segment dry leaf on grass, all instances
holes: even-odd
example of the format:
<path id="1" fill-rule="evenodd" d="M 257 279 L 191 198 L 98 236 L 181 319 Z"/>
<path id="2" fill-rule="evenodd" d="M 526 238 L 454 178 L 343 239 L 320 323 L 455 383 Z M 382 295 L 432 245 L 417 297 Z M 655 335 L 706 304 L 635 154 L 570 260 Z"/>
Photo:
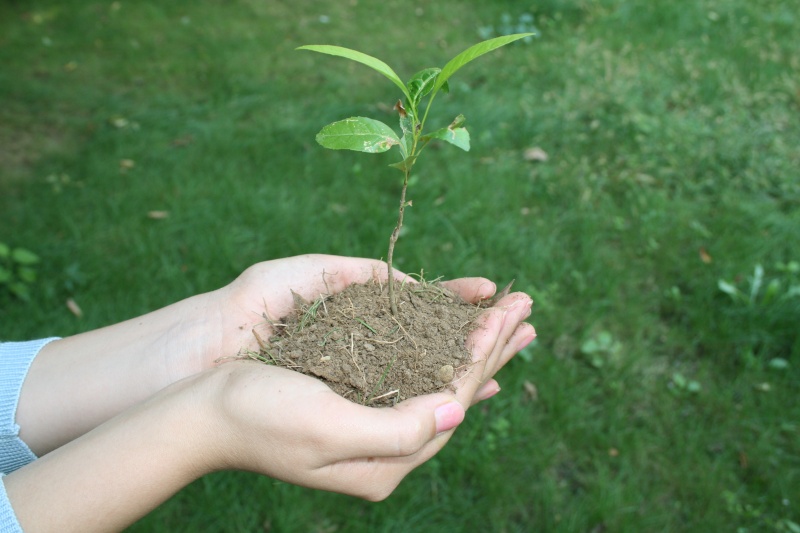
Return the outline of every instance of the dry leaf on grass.
<path id="1" fill-rule="evenodd" d="M 523 158 L 527 161 L 536 162 L 545 162 L 549 160 L 549 155 L 542 148 L 538 147 L 532 147 L 525 150 L 523 154 Z"/>
<path id="2" fill-rule="evenodd" d="M 526 380 L 523 384 L 526 394 L 527 398 L 531 401 L 538 401 L 538 390 L 536 386 L 531 382 Z"/>
<path id="3" fill-rule="evenodd" d="M 82 310 L 75 300 L 71 298 L 66 300 L 66 305 L 70 312 L 75 316 L 79 318 L 82 317 L 83 313 Z"/>

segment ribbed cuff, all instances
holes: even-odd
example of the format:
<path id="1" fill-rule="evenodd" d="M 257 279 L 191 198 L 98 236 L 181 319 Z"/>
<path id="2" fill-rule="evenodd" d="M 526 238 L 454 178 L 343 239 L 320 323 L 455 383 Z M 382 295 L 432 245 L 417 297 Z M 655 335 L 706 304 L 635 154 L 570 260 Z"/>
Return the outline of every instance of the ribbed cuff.
<path id="1" fill-rule="evenodd" d="M 20 429 L 15 420 L 18 403 L 22 386 L 33 360 L 43 347 L 57 338 L 49 338 L 32 341 L 4 343 L 0 343 L 0 472 L 9 473 L 38 458 L 19 437 Z"/>

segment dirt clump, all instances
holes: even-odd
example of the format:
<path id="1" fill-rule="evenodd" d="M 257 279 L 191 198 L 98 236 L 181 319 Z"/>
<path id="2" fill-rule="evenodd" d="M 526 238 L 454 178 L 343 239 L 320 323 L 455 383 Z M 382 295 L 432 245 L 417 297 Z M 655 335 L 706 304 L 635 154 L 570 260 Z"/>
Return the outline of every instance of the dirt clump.
<path id="1" fill-rule="evenodd" d="M 451 389 L 458 377 L 471 363 L 471 355 L 466 348 L 466 340 L 480 309 L 436 283 L 403 283 L 398 293 L 398 315 L 391 314 L 385 285 L 372 282 L 365 284 L 356 284 L 335 295 L 321 296 L 311 303 L 295 295 L 296 312 L 272 325 L 276 333 L 266 341 L 260 340 L 261 350 L 249 356 L 267 363 L 289 368 L 320 379 L 342 396 L 358 403 L 375 406 L 391 405 L 411 397 Z"/>

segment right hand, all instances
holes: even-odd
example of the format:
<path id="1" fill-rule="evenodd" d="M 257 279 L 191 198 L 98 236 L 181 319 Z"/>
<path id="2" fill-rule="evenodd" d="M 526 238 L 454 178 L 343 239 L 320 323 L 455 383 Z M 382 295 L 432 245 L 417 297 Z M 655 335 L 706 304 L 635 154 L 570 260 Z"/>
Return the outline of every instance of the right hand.
<path id="1" fill-rule="evenodd" d="M 498 390 L 493 375 L 536 335 L 531 326 L 522 322 L 530 313 L 531 299 L 525 294 L 515 293 L 505 297 L 479 317 L 479 327 L 469 336 L 468 345 L 472 350 L 474 363 L 470 371 L 459 380 L 455 394 L 441 393 L 411 398 L 391 408 L 374 408 L 356 404 L 339 396 L 319 380 L 285 369 L 250 361 L 238 361 L 224 364 L 208 373 L 211 387 L 205 412 L 213 413 L 212 437 L 218 440 L 209 448 L 218 452 L 211 469 L 236 469 L 252 471 L 299 485 L 352 495 L 374 501 L 386 498 L 409 472 L 435 455 L 447 442 L 469 406 Z"/>

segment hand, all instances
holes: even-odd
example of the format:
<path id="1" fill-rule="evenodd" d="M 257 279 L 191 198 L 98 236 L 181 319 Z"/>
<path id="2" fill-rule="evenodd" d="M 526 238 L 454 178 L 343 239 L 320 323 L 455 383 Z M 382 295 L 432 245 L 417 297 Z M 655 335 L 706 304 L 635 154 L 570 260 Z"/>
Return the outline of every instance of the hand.
<path id="1" fill-rule="evenodd" d="M 271 321 L 278 321 L 292 312 L 295 304 L 292 291 L 310 302 L 322 294 L 334 294 L 355 283 L 365 283 L 371 280 L 385 281 L 388 276 L 385 262 L 374 260 L 324 255 L 306 255 L 260 263 L 245 270 L 235 281 L 211 295 L 218 303 L 207 307 L 216 310 L 211 323 L 218 323 L 221 340 L 217 349 L 209 347 L 198 352 L 200 359 L 194 366 L 194 372 L 210 367 L 221 357 L 231 357 L 243 349 L 258 351 L 259 347 L 254 331 L 264 340 L 273 334 L 265 316 Z M 517 335 L 503 345 L 492 344 L 492 328 L 477 332 L 468 342 L 471 348 L 478 351 L 476 366 L 470 371 L 469 384 L 460 388 L 460 400 L 467 406 L 474 402 L 491 396 L 500 389 L 491 377 L 519 350 L 513 350 L 524 340 L 528 343 L 536 336 L 532 326 L 524 325 L 516 332 L 513 315 L 506 320 L 506 314 L 515 306 L 527 307 L 527 313 L 523 320 L 530 314 L 531 299 L 523 293 L 514 293 L 495 303 L 495 311 L 480 319 L 500 328 L 506 326 L 505 334 Z M 491 298 L 496 290 L 495 284 L 486 278 L 461 278 L 443 283 L 467 302 L 476 303 Z M 397 279 L 403 279 L 406 275 L 395 270 L 394 274 Z M 481 384 L 478 390 L 472 390 L 475 383 Z M 472 394 L 473 399 L 468 401 L 467 394 Z M 186 368 L 184 374 L 194 373 Z M 486 375 L 477 376 L 478 371 Z"/>
<path id="2" fill-rule="evenodd" d="M 198 373 L 236 356 L 243 350 L 258 351 L 259 347 L 254 331 L 264 340 L 273 334 L 268 321 L 278 321 L 292 312 L 295 306 L 292 291 L 310 302 L 322 294 L 334 294 L 355 283 L 365 283 L 371 280 L 384 281 L 388 278 L 386 263 L 376 260 L 313 254 L 258 263 L 248 268 L 230 284 L 216 291 L 185 300 L 156 312 L 160 321 L 174 321 L 174 317 L 181 317 L 180 324 L 170 329 L 169 349 L 158 351 L 162 372 L 161 387 L 185 377 Z M 496 289 L 495 284 L 484 278 L 463 278 L 444 283 L 468 302 L 476 303 L 492 296 Z M 405 274 L 395 270 L 394 274 L 397 279 L 405 279 Z"/>
<path id="3" fill-rule="evenodd" d="M 466 341 L 472 354 L 473 365 L 459 379 L 456 391 L 457 399 L 466 407 L 490 397 L 499 392 L 499 384 L 492 378 L 511 358 L 534 340 L 536 333 L 532 325 L 524 322 L 531 314 L 532 301 L 527 294 L 516 292 L 503 297 L 495 305 L 483 312 L 477 320 L 478 325 Z"/>
<path id="4" fill-rule="evenodd" d="M 478 327 L 469 338 L 474 364 L 457 382 L 455 395 L 448 393 L 427 395 L 407 400 L 392 408 L 370 408 L 342 399 L 320 381 L 288 370 L 245 360 L 227 364 L 209 374 L 213 382 L 209 412 L 216 412 L 212 434 L 220 440 L 210 448 L 220 452 L 210 469 L 227 468 L 250 470 L 296 484 L 353 495 L 372 500 L 384 499 L 410 471 L 430 458 L 443 447 L 463 418 L 467 407 L 499 391 L 493 376 L 512 356 L 536 336 L 532 326 L 521 322 L 530 315 L 531 300 L 527 295 L 516 293 L 504 298 L 481 315 Z M 484 281 L 457 280 L 452 289 L 472 295 Z"/>
<path id="5" fill-rule="evenodd" d="M 242 348 L 257 351 L 259 347 L 253 331 L 264 339 L 268 338 L 272 333 L 265 315 L 271 321 L 278 321 L 292 312 L 295 306 L 292 291 L 308 301 L 312 301 L 322 294 L 335 294 L 356 283 L 365 283 L 373 280 L 385 282 L 388 276 L 386 264 L 377 260 L 321 255 L 306 255 L 255 264 L 244 271 L 234 282 L 210 295 L 217 302 L 212 308 L 216 309 L 211 321 L 217 324 L 221 339 L 219 346 L 209 346 L 204 352 L 205 359 L 200 366 L 207 369 L 220 357 L 236 355 Z M 492 296 L 496 289 L 495 284 L 484 278 L 465 278 L 444 283 L 468 302 L 475 303 Z M 405 279 L 405 274 L 394 270 L 395 279 Z"/>

